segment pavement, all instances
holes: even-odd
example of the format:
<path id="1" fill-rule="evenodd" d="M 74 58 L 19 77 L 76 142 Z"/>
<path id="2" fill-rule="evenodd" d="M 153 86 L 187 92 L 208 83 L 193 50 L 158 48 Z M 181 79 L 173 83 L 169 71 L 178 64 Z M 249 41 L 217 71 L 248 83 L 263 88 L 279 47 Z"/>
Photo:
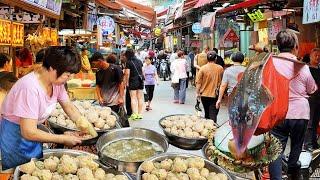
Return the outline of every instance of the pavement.
<path id="1" fill-rule="evenodd" d="M 155 87 L 154 96 L 153 100 L 151 105 L 152 109 L 151 111 L 145 111 L 143 115 L 145 117 L 141 120 L 137 121 L 130 121 L 130 126 L 144 128 L 148 129 L 153 130 L 164 135 L 163 131 L 159 125 L 159 120 L 163 117 L 174 114 L 196 114 L 196 111 L 194 107 L 196 103 L 196 93 L 195 87 L 191 87 L 187 88 L 186 96 L 186 100 L 185 104 L 173 104 L 173 90 L 171 86 L 171 81 L 160 81 L 159 85 Z M 183 153 L 198 155 L 203 157 L 202 150 L 184 150 L 176 147 L 170 144 L 168 152 Z M 226 106 L 221 106 L 218 116 L 218 124 L 221 124 L 227 120 L 228 118 Z M 202 104 L 201 107 L 203 109 Z"/>

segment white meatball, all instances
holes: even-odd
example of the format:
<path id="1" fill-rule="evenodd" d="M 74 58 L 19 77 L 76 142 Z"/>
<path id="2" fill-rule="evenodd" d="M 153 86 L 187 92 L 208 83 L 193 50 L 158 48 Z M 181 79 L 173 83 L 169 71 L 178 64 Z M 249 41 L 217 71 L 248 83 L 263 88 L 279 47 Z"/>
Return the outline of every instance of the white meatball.
<path id="1" fill-rule="evenodd" d="M 113 178 L 116 180 L 128 180 L 128 178 L 124 175 L 117 175 Z"/>
<path id="2" fill-rule="evenodd" d="M 91 169 L 90 169 L 86 167 L 78 169 L 77 173 L 77 177 L 78 176 L 80 180 L 90 180 L 94 179 L 93 173 L 92 173 Z"/>
<path id="3" fill-rule="evenodd" d="M 69 175 L 65 175 L 63 178 L 63 180 L 79 180 L 78 176 L 71 174 L 67 174 Z"/>
<path id="4" fill-rule="evenodd" d="M 177 157 L 178 158 L 175 158 L 173 163 L 172 170 L 174 172 L 180 173 L 181 172 L 186 172 L 188 165 L 187 167 L 187 163 L 186 161 L 182 159 Z"/>
<path id="5" fill-rule="evenodd" d="M 210 172 L 209 171 L 207 168 L 203 168 L 202 170 L 201 168 L 200 175 L 204 177 L 208 177 Z"/>
<path id="6" fill-rule="evenodd" d="M 50 158 L 46 159 L 45 158 L 44 163 L 45 169 L 47 169 L 51 171 L 51 172 L 55 172 L 57 168 L 58 164 L 54 159 Z"/>
<path id="7" fill-rule="evenodd" d="M 162 169 L 164 169 L 168 171 L 170 171 L 173 164 L 173 161 L 170 159 L 166 159 L 162 161 L 161 161 L 160 165 Z"/>
<path id="8" fill-rule="evenodd" d="M 21 180 L 39 180 L 39 178 L 35 176 L 32 176 L 28 174 L 25 174 L 21 176 Z"/>
<path id="9" fill-rule="evenodd" d="M 141 166 L 141 167 L 143 171 L 148 173 L 153 172 L 151 171 L 155 168 L 153 162 L 149 161 L 146 161 L 142 163 Z"/>
<path id="10" fill-rule="evenodd" d="M 20 166 L 20 170 L 25 173 L 27 174 L 31 174 L 36 170 L 36 166 L 34 161 L 31 161 L 27 163 Z"/>
<path id="11" fill-rule="evenodd" d="M 84 109 L 88 109 L 92 106 L 91 102 L 87 101 L 83 101 L 82 104 L 81 104 Z"/>
<path id="12" fill-rule="evenodd" d="M 104 180 L 105 176 L 105 171 L 103 169 L 99 168 L 95 171 L 94 176 L 95 178 L 99 180 Z"/>
<path id="13" fill-rule="evenodd" d="M 111 116 L 108 116 L 106 123 L 110 126 L 108 127 L 115 127 L 117 118 L 113 115 L 109 115 Z"/>
<path id="14" fill-rule="evenodd" d="M 63 176 L 56 172 L 54 174 L 53 172 L 52 179 L 50 180 L 62 180 L 63 178 Z"/>
<path id="15" fill-rule="evenodd" d="M 193 130 L 196 132 L 200 133 L 204 128 L 204 124 L 201 122 L 196 123 L 193 127 Z"/>
<path id="16" fill-rule="evenodd" d="M 103 128 L 104 129 L 110 129 L 110 126 L 107 124 L 105 124 Z"/>
<path id="17" fill-rule="evenodd" d="M 98 119 L 94 124 L 94 126 L 100 129 L 102 129 L 104 126 L 105 125 L 105 121 L 104 121 L 100 119 Z"/>
<path id="18" fill-rule="evenodd" d="M 109 173 L 105 175 L 105 179 L 108 180 L 106 179 L 111 179 L 115 177 L 115 175 L 111 173 Z"/>

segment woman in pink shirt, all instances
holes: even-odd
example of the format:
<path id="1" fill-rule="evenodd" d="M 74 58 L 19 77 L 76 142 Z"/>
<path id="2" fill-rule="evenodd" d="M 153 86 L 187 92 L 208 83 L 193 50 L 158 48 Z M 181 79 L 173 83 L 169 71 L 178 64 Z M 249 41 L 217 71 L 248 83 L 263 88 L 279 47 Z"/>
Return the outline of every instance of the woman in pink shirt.
<path id="1" fill-rule="evenodd" d="M 33 158 L 42 158 L 42 143 L 57 143 L 64 144 L 68 146 L 73 146 L 82 142 L 80 139 L 73 136 L 49 134 L 37 128 L 37 125 L 44 122 L 55 108 L 58 101 L 66 113 L 77 125 L 84 132 L 97 135 L 91 124 L 81 116 L 79 112 L 69 100 L 67 93 L 64 87 L 65 82 L 68 80 L 71 74 L 79 72 L 81 65 L 80 56 L 75 50 L 69 47 L 57 46 L 46 49 L 44 60 L 41 68 L 28 74 L 16 82 L 16 83 L 9 92 L 2 106 L 1 114 L 3 119 L 0 122 L 0 145 L 2 160 L 2 169 L 4 170 L 16 167 L 29 161 Z"/>
<path id="2" fill-rule="evenodd" d="M 289 136 L 291 140 L 290 153 L 288 161 L 288 172 L 289 179 L 300 179 L 300 167 L 297 163 L 301 152 L 307 124 L 310 117 L 310 110 L 308 100 L 309 94 L 313 93 L 318 89 L 307 65 L 297 61 L 298 47 L 298 39 L 296 35 L 289 30 L 279 32 L 276 38 L 280 54 L 273 57 L 273 62 L 278 72 L 286 78 L 290 80 L 289 85 L 289 99 L 288 108 L 285 120 L 272 129 L 271 134 L 278 138 L 281 141 L 284 152 Z M 280 156 L 277 160 L 270 164 L 269 169 L 271 180 L 282 180 L 282 161 Z"/>

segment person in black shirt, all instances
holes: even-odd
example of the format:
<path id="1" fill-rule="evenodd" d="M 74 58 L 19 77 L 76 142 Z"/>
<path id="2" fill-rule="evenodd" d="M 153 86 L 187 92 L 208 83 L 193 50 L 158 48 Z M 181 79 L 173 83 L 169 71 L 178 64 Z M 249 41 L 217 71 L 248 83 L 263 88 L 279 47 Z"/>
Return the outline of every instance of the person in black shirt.
<path id="1" fill-rule="evenodd" d="M 144 80 L 142 70 L 143 65 L 141 61 L 134 55 L 134 51 L 132 49 L 128 49 L 125 53 L 126 61 L 127 59 L 126 66 L 125 74 L 126 78 L 125 77 L 127 83 L 128 81 L 128 87 L 130 92 L 131 102 L 132 114 L 129 119 L 130 120 L 136 120 L 141 119 L 143 118 L 142 113 L 143 108 L 144 104 L 144 94 L 143 96 Z"/>
<path id="2" fill-rule="evenodd" d="M 223 67 L 225 66 L 225 64 L 223 58 L 219 55 L 218 54 L 218 49 L 217 48 L 213 48 L 213 51 L 215 51 L 217 55 L 217 58 L 215 63 Z"/>
<path id="3" fill-rule="evenodd" d="M 123 73 L 120 67 L 114 64 L 108 63 L 109 62 L 115 62 L 116 60 L 116 56 L 112 54 L 110 54 L 107 58 L 107 63 L 103 58 L 103 57 L 101 53 L 96 52 L 91 59 L 93 66 L 97 67 L 99 69 L 96 73 L 96 91 L 100 105 L 110 107 L 113 111 L 118 112 L 119 112 L 119 107 L 123 105 L 124 101 L 124 90 L 123 77 Z"/>
<path id="4" fill-rule="evenodd" d="M 312 151 L 319 148 L 319 146 L 317 142 L 317 129 L 319 124 L 320 116 L 320 89 L 319 91 L 320 85 L 320 71 L 319 67 L 320 61 L 320 48 L 317 48 L 313 49 L 310 55 L 310 63 L 309 65 L 310 71 L 318 87 L 318 89 L 314 94 L 310 95 L 309 99 L 310 111 L 310 120 L 308 123 L 308 128 L 306 133 L 305 142 L 305 149 Z"/>

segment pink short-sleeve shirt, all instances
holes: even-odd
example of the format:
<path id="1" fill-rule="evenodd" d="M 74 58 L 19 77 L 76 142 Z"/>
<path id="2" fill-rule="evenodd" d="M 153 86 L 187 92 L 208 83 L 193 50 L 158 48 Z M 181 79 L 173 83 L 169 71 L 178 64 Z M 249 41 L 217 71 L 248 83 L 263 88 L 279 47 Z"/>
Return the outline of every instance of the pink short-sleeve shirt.
<path id="1" fill-rule="evenodd" d="M 289 105 L 287 114 L 285 119 L 303 119 L 310 120 L 310 109 L 308 99 L 310 94 L 314 93 L 317 89 L 316 84 L 311 74 L 308 66 L 303 64 L 294 63 L 290 61 L 282 60 L 275 57 L 274 56 L 273 61 L 275 66 L 278 72 L 290 80 L 289 89 Z M 296 56 L 289 53 L 281 53 L 277 56 L 297 60 Z"/>
<path id="2" fill-rule="evenodd" d="M 48 96 L 45 91 L 40 85 L 40 83 L 35 73 L 33 72 L 19 79 L 12 88 L 5 99 L 3 103 L 1 113 L 2 117 L 16 124 L 20 124 L 20 118 L 36 119 L 40 123 L 47 119 L 50 114 L 55 107 L 58 101 L 63 102 L 68 101 L 69 98 L 65 89 L 64 85 L 53 85 L 53 93 L 51 97 Z"/>

